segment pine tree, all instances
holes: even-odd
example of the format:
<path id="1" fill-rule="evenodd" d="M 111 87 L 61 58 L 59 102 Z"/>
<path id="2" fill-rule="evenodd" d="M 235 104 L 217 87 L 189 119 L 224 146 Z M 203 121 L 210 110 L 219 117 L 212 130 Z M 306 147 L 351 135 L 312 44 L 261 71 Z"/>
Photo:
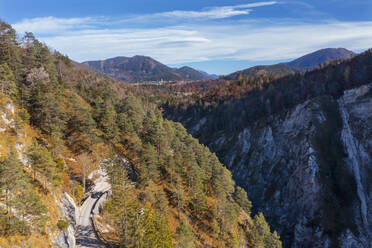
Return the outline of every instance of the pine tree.
<path id="1" fill-rule="evenodd" d="M 73 95 L 70 98 L 70 104 L 73 106 L 69 107 L 74 111 L 70 117 L 67 122 L 67 126 L 66 135 L 73 137 L 69 140 L 72 147 L 72 149 L 78 153 L 85 152 L 90 152 L 93 144 L 97 142 L 96 132 L 96 124 L 92 116 L 90 109 L 84 106 L 81 101 L 79 101 L 77 96 Z"/>
<path id="2" fill-rule="evenodd" d="M 35 38 L 34 34 L 30 32 L 26 32 L 22 40 L 22 43 L 25 48 L 26 52 L 26 53 L 23 58 L 23 63 L 27 69 L 38 68 L 39 68 L 44 64 L 42 64 L 40 51 L 42 47 L 42 44 Z"/>
<path id="3" fill-rule="evenodd" d="M 21 164 L 18 159 L 15 151 L 11 151 L 9 155 L 4 160 L 0 161 L 0 193 L 4 192 L 6 209 L 5 218 L 0 217 L 0 226 L 2 222 L 5 226 L 5 229 L 11 232 L 18 232 L 25 235 L 29 227 L 25 220 L 32 223 L 33 228 L 41 228 L 45 223 L 46 218 L 45 214 L 47 208 L 43 205 L 40 197 L 34 190 L 23 170 Z M 0 234 L 3 234 L 1 230 Z"/>
<path id="4" fill-rule="evenodd" d="M 252 204 L 249 200 L 247 196 L 247 195 L 246 191 L 239 186 L 237 186 L 237 187 L 234 194 L 236 200 L 239 205 L 243 208 L 245 212 L 249 215 L 251 214 L 251 210 Z"/>
<path id="5" fill-rule="evenodd" d="M 19 47 L 19 43 L 18 43 L 16 31 L 8 24 L 0 20 L 0 59 L 1 63 L 5 63 L 10 67 L 12 71 L 17 71 L 20 65 L 21 60 L 20 58 L 21 50 Z"/>
<path id="6" fill-rule="evenodd" d="M 150 247 L 159 248 L 171 248 L 175 247 L 173 240 L 173 236 L 169 228 L 169 223 L 166 217 L 162 217 L 156 214 L 156 213 L 148 203 L 144 208 L 144 212 L 140 226 L 140 231 L 142 228 L 142 233 L 140 234 L 139 241 L 139 246 L 137 247 L 144 248 Z"/>
<path id="7" fill-rule="evenodd" d="M 181 222 L 177 228 L 176 232 L 177 236 L 176 235 L 177 244 L 176 248 L 195 248 L 195 239 L 194 234 L 191 227 L 184 222 Z"/>
<path id="8" fill-rule="evenodd" d="M 24 173 L 20 164 L 17 157 L 16 151 L 12 150 L 8 156 L 3 159 L 0 163 L 0 190 L 1 198 L 5 197 L 5 204 L 6 210 L 4 222 L 5 222 L 6 229 L 12 228 L 13 211 L 17 197 L 17 193 L 22 187 L 26 179 Z"/>
<path id="9" fill-rule="evenodd" d="M 18 193 L 18 198 L 15 204 L 16 210 L 17 208 L 18 213 L 21 217 L 22 223 L 22 234 L 26 234 L 26 229 L 27 227 L 26 220 L 32 224 L 31 228 L 41 230 L 45 224 L 47 219 L 46 212 L 47 214 L 47 208 L 43 204 L 40 197 L 34 190 L 31 184 L 28 183 L 24 183 L 22 188 Z"/>
<path id="10" fill-rule="evenodd" d="M 147 143 L 142 152 L 143 162 L 142 161 L 142 166 L 140 169 L 140 175 L 141 181 L 145 184 L 143 185 L 147 185 L 149 180 L 151 180 L 156 183 L 160 180 L 159 166 L 157 154 L 153 145 Z"/>
<path id="11" fill-rule="evenodd" d="M 101 117 L 101 123 L 103 131 L 105 132 L 108 137 L 108 138 L 112 139 L 116 138 L 118 131 L 117 124 L 116 126 L 116 121 L 117 115 L 113 105 L 112 104 L 108 104 L 104 106 L 104 111 Z"/>
<path id="12" fill-rule="evenodd" d="M 140 213 L 140 206 L 137 198 L 136 197 L 134 186 L 129 181 L 126 170 L 120 163 L 120 159 L 113 157 L 105 161 L 105 165 L 104 167 L 109 177 L 109 181 L 112 187 L 112 196 L 105 208 L 104 212 L 109 213 L 111 221 L 117 226 L 120 231 L 121 244 L 126 247 L 135 247 L 134 245 L 138 236 L 138 225 Z"/>
<path id="13" fill-rule="evenodd" d="M 264 217 L 262 213 L 260 213 L 254 217 L 252 230 L 253 232 L 251 235 L 251 243 L 254 243 L 256 248 L 257 247 L 280 248 L 282 247 L 282 245 L 276 232 L 275 231 L 273 235 L 270 231 L 270 228 Z"/>
<path id="14" fill-rule="evenodd" d="M 51 154 L 46 147 L 41 146 L 35 139 L 33 144 L 28 152 L 28 156 L 31 167 L 33 170 L 33 179 L 36 180 L 38 175 L 38 180 L 42 180 L 44 184 L 44 188 L 47 192 L 47 181 L 49 180 L 54 183 L 58 180 L 59 182 L 59 177 L 55 162 L 52 158 Z"/>
<path id="15" fill-rule="evenodd" d="M 139 99 L 132 95 L 131 95 L 126 98 L 122 100 L 119 106 L 119 113 L 125 113 L 127 116 L 131 121 L 134 127 L 138 130 L 142 130 L 142 127 L 143 119 L 145 115 L 145 111 L 142 104 Z"/>
<path id="16" fill-rule="evenodd" d="M 15 78 L 13 73 L 7 63 L 4 63 L 0 65 L 0 82 L 1 92 L 10 96 L 14 99 L 18 96 L 18 90 L 15 82 Z"/>

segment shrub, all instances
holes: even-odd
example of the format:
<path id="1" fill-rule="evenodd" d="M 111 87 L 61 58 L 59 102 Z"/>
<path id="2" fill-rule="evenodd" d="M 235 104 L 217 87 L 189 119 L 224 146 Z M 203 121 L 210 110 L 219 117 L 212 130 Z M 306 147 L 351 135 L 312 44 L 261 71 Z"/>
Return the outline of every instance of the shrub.
<path id="1" fill-rule="evenodd" d="M 70 224 L 70 220 L 66 218 L 62 218 L 64 219 L 60 219 L 57 223 L 57 226 L 59 230 L 64 231 L 66 231 Z"/>

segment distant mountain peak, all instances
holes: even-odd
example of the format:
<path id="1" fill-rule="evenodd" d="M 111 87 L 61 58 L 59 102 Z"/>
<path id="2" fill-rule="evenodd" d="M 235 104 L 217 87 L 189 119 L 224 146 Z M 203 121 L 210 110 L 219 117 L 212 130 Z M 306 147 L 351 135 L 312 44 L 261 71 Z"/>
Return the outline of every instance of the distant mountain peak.
<path id="1" fill-rule="evenodd" d="M 325 48 L 303 56 L 288 63 L 285 63 L 288 65 L 295 68 L 308 69 L 314 68 L 315 67 L 328 61 L 343 59 L 352 57 L 355 53 L 351 51 L 344 48 Z"/>
<path id="2" fill-rule="evenodd" d="M 187 66 L 183 66 L 177 69 L 179 70 L 190 69 L 195 70 L 191 67 Z"/>
<path id="3" fill-rule="evenodd" d="M 188 66 L 184 66 L 178 69 L 169 67 L 148 56 L 136 55 L 131 57 L 120 56 L 99 61 L 87 61 L 83 63 L 97 70 L 110 76 L 110 77 L 132 83 L 143 82 L 166 81 L 192 81 L 207 80 L 212 78 Z"/>

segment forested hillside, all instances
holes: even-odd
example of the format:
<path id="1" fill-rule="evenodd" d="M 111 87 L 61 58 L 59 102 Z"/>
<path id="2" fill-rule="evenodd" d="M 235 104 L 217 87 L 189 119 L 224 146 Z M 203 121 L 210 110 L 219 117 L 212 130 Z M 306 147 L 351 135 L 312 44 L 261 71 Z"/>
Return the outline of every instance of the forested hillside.
<path id="1" fill-rule="evenodd" d="M 273 64 L 275 65 L 260 66 L 256 66 L 243 70 L 235 72 L 229 75 L 222 77 L 226 80 L 234 80 L 232 81 L 242 80 L 245 78 L 251 78 L 258 77 L 263 75 L 272 76 L 270 77 L 275 76 L 279 77 L 288 75 L 289 74 L 293 74 L 297 72 L 302 72 L 302 70 L 298 68 L 294 68 L 289 66 L 290 65 L 282 64 Z"/>
<path id="2" fill-rule="evenodd" d="M 104 234 L 105 241 L 123 247 L 282 247 L 277 233 L 271 231 L 262 214 L 251 217 L 251 204 L 242 188 L 236 187 L 229 171 L 221 164 L 216 156 L 189 134 L 181 124 L 163 119 L 161 111 L 145 97 L 136 97 L 130 87 L 121 85 L 106 77 L 74 68 L 71 60 L 57 52 L 52 52 L 29 32 L 19 39 L 10 25 L 0 21 L 0 115 L 0 247 L 50 247 L 57 244 L 55 237 L 76 228 L 72 219 L 61 211 L 64 192 L 80 206 L 89 193 L 89 188 L 95 179 L 87 176 L 100 167 L 107 172 L 112 190 L 109 198 L 102 211 L 100 221 L 109 231 Z M 119 162 L 124 158 L 130 162 L 129 169 Z"/>
<path id="3" fill-rule="evenodd" d="M 172 81 L 190 81 L 207 80 L 211 77 L 202 73 L 190 67 L 185 66 L 181 68 L 171 68 L 161 63 L 150 57 L 137 55 L 133 57 L 117 57 L 99 61 L 88 61 L 84 62 L 79 66 L 87 66 L 92 69 L 96 70 L 118 80 L 122 80 L 129 83 L 133 83 L 156 82 L 163 81 L 167 82 Z"/>

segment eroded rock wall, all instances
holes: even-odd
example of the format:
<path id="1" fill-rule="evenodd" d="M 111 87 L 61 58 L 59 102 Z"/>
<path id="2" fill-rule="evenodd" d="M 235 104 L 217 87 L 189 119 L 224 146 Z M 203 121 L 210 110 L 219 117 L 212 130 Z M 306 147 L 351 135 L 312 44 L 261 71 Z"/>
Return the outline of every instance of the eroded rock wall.
<path id="1" fill-rule="evenodd" d="M 216 152 L 223 151 L 223 156 L 219 158 L 230 168 L 238 184 L 246 189 L 254 207 L 254 212 L 263 212 L 273 228 L 279 231 L 285 247 L 369 247 L 372 242 L 372 103 L 372 85 L 366 85 L 359 88 L 347 91 L 338 99 L 328 96 L 322 96 L 309 100 L 282 114 L 268 117 L 255 122 L 235 136 L 223 133 L 209 146 Z M 198 130 L 203 122 L 193 129 Z"/>

